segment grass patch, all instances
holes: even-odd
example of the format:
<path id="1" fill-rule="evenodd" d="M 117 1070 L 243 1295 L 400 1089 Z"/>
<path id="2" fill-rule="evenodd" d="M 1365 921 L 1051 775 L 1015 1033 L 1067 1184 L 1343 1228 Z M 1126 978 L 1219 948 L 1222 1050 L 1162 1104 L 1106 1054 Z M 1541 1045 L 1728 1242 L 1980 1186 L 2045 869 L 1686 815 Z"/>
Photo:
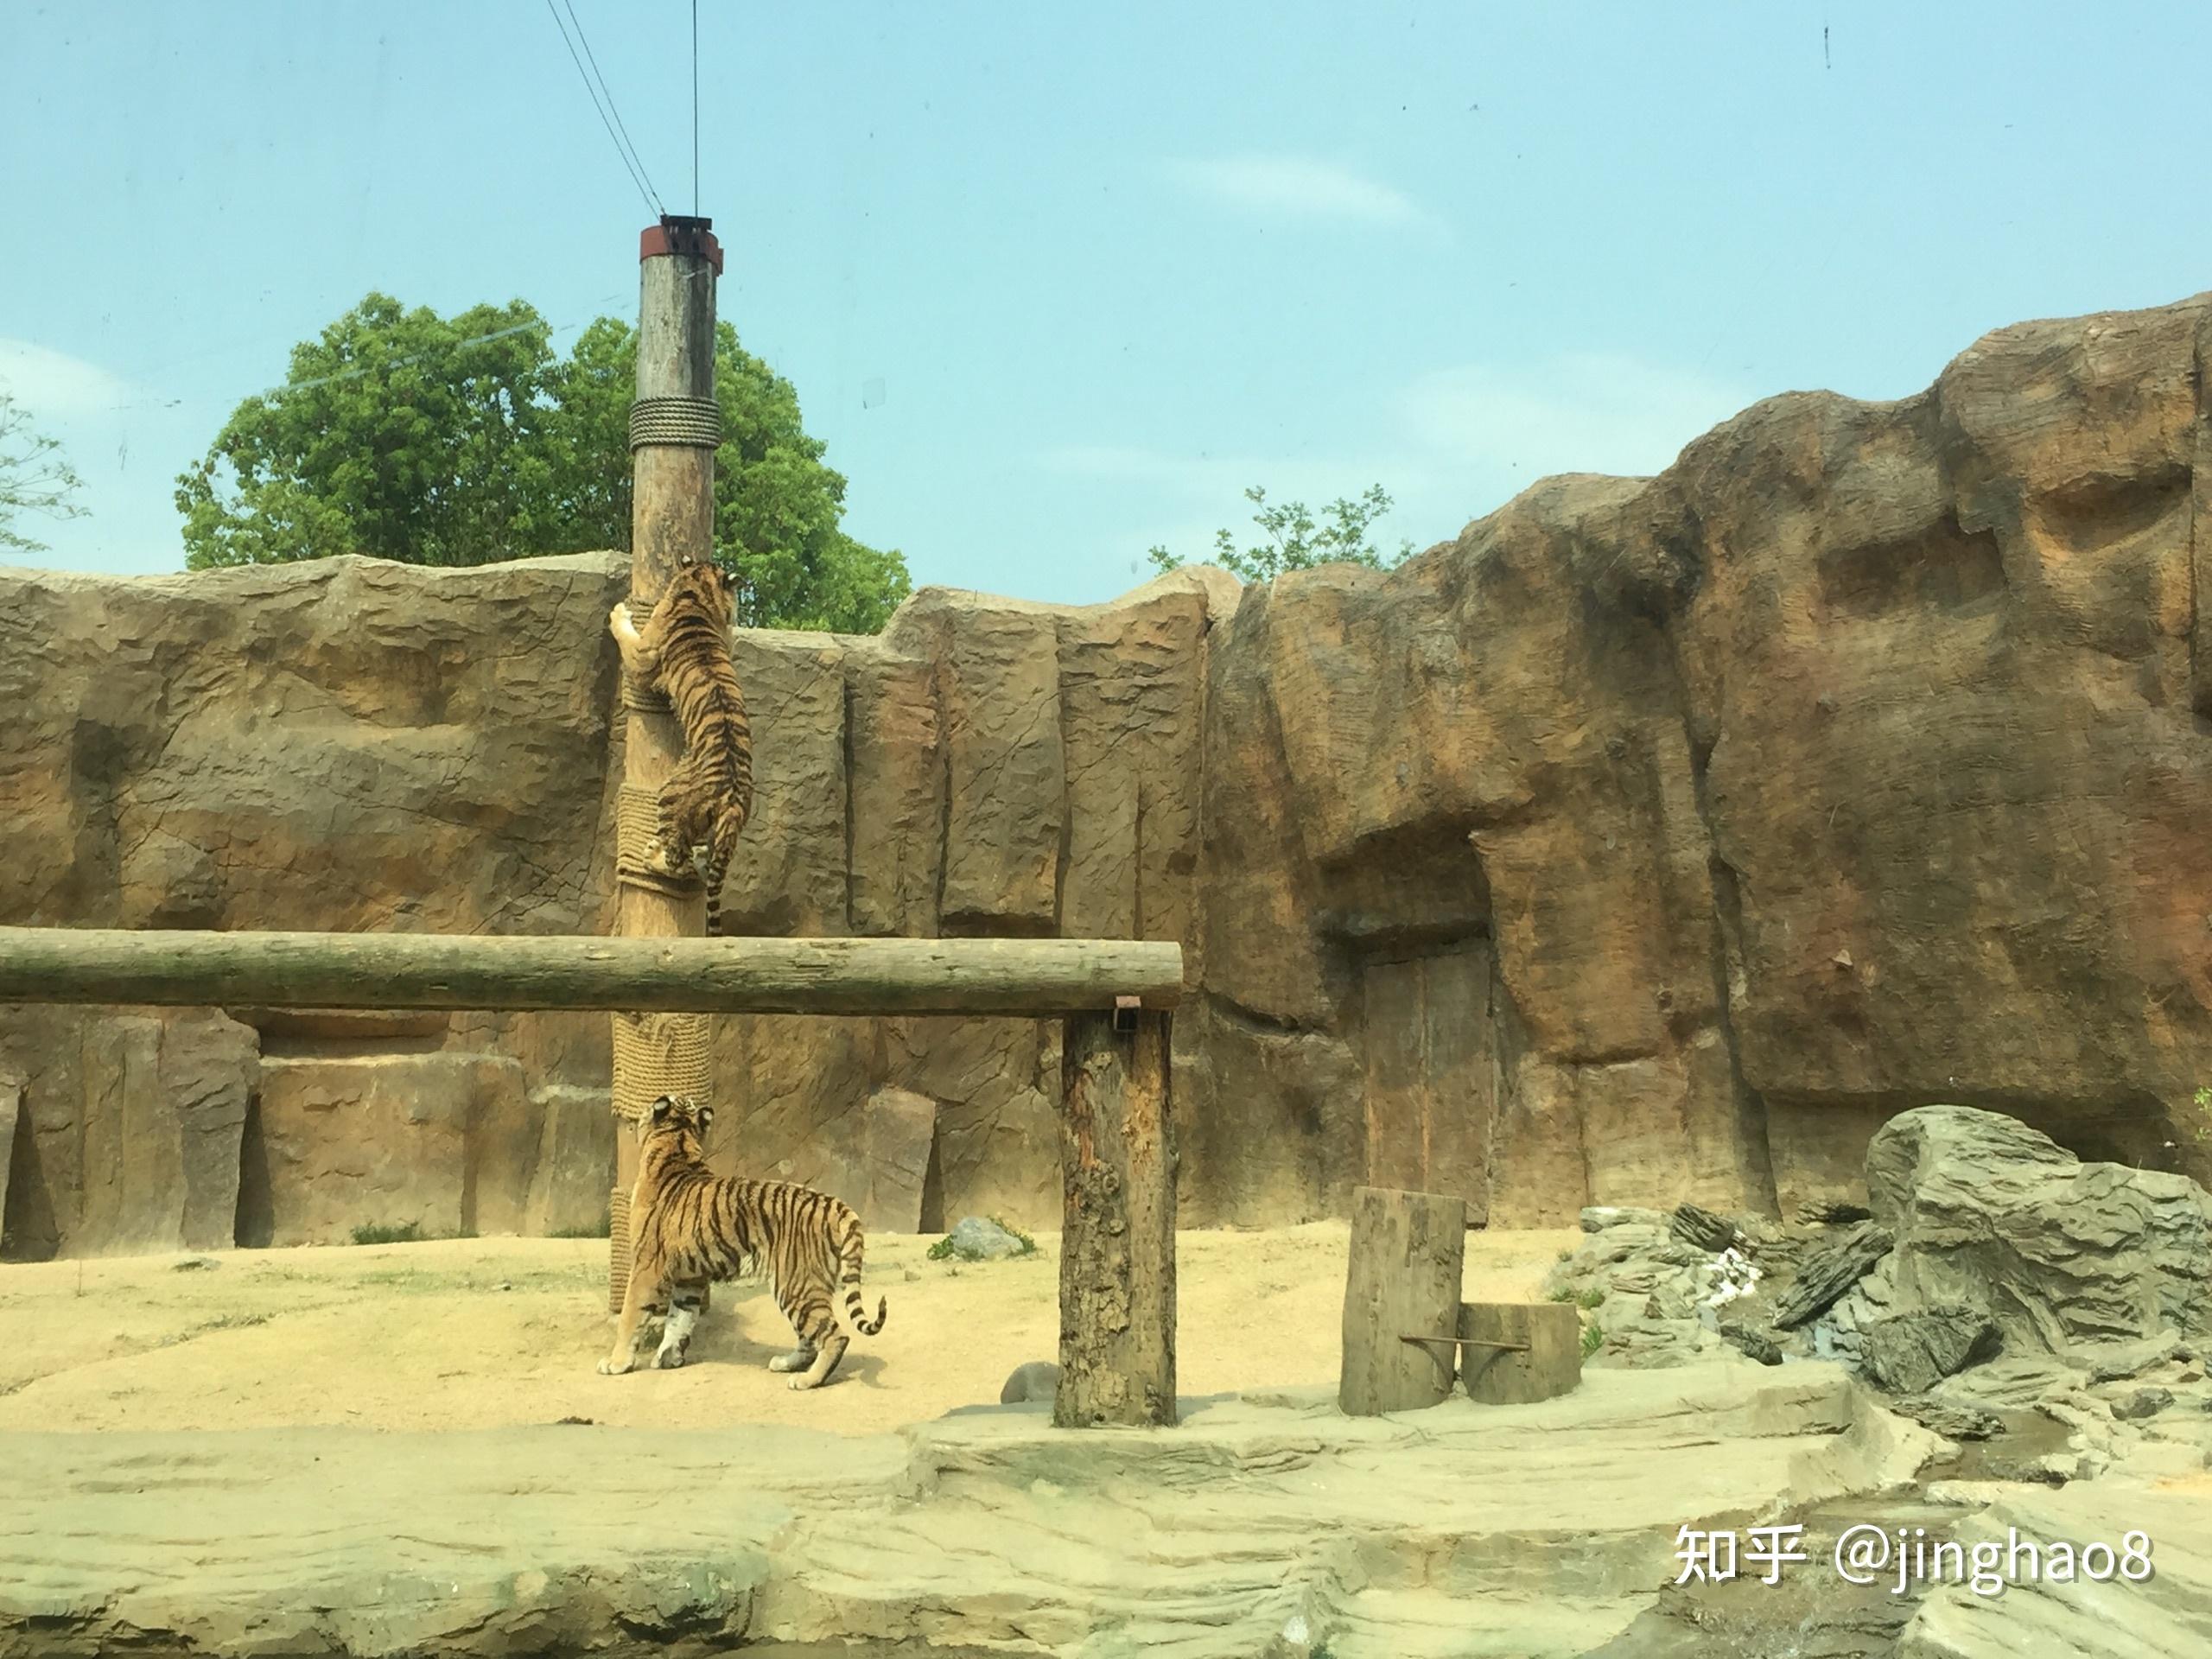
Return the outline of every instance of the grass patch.
<path id="1" fill-rule="evenodd" d="M 1580 1345 L 1581 1357 L 1586 1360 L 1591 1357 L 1602 1344 L 1605 1336 L 1602 1327 L 1593 1323 L 1586 1325 L 1581 1332 Z"/>
<path id="2" fill-rule="evenodd" d="M 1550 1302 L 1557 1304 L 1566 1304 L 1577 1301 L 1579 1294 L 1570 1287 L 1560 1287 L 1548 1293 L 1548 1299 Z"/>
<path id="3" fill-rule="evenodd" d="M 954 1251 L 952 1236 L 948 1233 L 931 1244 L 925 1253 L 925 1259 L 931 1261 L 944 1261 L 952 1257 Z"/>
<path id="4" fill-rule="evenodd" d="M 419 1222 L 411 1221 L 401 1225 L 394 1226 L 378 1224 L 367 1224 L 353 1228 L 351 1236 L 353 1243 L 360 1246 L 423 1242 L 423 1236 Z"/>
<path id="5" fill-rule="evenodd" d="M 578 1227 L 566 1227 L 551 1230 L 546 1236 L 559 1239 L 607 1239 L 611 1237 L 611 1214 L 602 1213 L 601 1217 L 594 1223 Z"/>
<path id="6" fill-rule="evenodd" d="M 1595 1286 L 1584 1289 L 1575 1300 L 1580 1306 L 1586 1310 L 1594 1310 L 1603 1305 L 1607 1293 L 1604 1288 Z"/>

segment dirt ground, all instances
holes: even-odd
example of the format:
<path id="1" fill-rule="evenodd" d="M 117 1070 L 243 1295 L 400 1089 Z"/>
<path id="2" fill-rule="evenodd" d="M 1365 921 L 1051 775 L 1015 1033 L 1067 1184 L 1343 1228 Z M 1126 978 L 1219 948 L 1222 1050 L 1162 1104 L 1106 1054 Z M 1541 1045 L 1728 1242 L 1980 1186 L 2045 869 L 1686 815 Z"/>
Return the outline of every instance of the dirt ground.
<path id="1" fill-rule="evenodd" d="M 719 1287 L 683 1370 L 603 1378 L 594 1369 L 608 1345 L 606 1242 L 499 1238 L 0 1265 L 0 1430 L 197 1430 L 320 1424 L 404 1430 L 516 1427 L 581 1418 L 607 1426 L 689 1427 L 786 1422 L 858 1434 L 935 1418 L 957 1407 L 993 1402 L 1014 1368 L 1058 1351 L 1058 1239 L 1044 1234 L 1035 1255 L 983 1265 L 928 1261 L 929 1236 L 887 1235 L 869 1239 L 866 1300 L 888 1297 L 889 1322 L 878 1338 L 858 1338 L 830 1388 L 795 1394 L 765 1361 L 790 1344 L 790 1331 L 760 1283 Z M 1348 1229 L 1323 1222 L 1287 1230 L 1185 1232 L 1179 1241 L 1179 1381 L 1185 1395 L 1336 1381 Z M 1534 1300 L 1542 1274 L 1580 1235 L 1554 1230 L 1468 1234 L 1465 1300 Z"/>

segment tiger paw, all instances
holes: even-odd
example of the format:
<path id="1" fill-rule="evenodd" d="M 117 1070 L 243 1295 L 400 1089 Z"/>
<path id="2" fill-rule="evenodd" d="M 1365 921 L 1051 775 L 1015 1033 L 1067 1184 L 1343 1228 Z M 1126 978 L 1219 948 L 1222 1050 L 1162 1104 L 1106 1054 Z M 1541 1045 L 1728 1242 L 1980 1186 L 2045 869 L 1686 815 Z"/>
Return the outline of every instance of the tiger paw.
<path id="1" fill-rule="evenodd" d="M 613 1376 L 626 1374 L 632 1369 L 628 1360 L 618 1360 L 609 1357 L 600 1360 L 597 1368 L 598 1373 L 604 1376 Z"/>
<path id="2" fill-rule="evenodd" d="M 795 1391 L 809 1390 L 817 1385 L 809 1376 L 801 1376 L 793 1378 L 788 1384 L 789 1389 Z"/>
<path id="3" fill-rule="evenodd" d="M 677 1369 L 683 1367 L 686 1362 L 686 1351 L 682 1349 L 663 1349 L 656 1354 L 654 1363 L 658 1369 Z"/>
<path id="4" fill-rule="evenodd" d="M 802 1349 L 772 1357 L 767 1363 L 768 1368 L 773 1372 L 784 1373 L 807 1370 L 814 1362 L 817 1354 L 813 1349 Z"/>
<path id="5" fill-rule="evenodd" d="M 610 630 L 620 636 L 633 632 L 633 626 L 626 601 L 619 601 L 612 607 L 609 614 Z"/>

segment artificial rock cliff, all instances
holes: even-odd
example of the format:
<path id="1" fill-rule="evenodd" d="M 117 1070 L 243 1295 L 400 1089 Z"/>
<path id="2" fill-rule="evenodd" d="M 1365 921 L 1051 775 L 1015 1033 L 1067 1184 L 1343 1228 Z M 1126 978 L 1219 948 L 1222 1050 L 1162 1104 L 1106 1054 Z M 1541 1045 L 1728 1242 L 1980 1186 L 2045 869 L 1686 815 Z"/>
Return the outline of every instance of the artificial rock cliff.
<path id="1" fill-rule="evenodd" d="M 1332 566 L 1244 591 L 1217 571 L 1179 572 L 1106 607 L 1064 608 L 925 589 L 874 639 L 746 631 L 734 642 L 756 728 L 759 801 L 725 899 L 733 929 L 762 933 L 1137 936 L 1182 941 L 1194 992 L 1175 1024 L 1185 1221 L 1278 1222 L 1342 1211 L 1356 1183 L 1459 1192 L 1494 1225 L 1560 1220 L 1587 1202 L 1764 1210 L 1859 1192 L 1870 1135 L 1895 1111 L 1942 1100 L 2012 1112 L 2085 1156 L 2208 1172 L 2197 1084 L 2212 1081 L 2212 679 L 2198 632 L 2199 505 L 2212 492 L 2211 296 L 2171 308 L 2000 330 L 1902 403 L 1797 393 L 1764 402 L 1694 443 L 1656 479 L 1554 478 L 1391 574 Z M 441 572 L 355 560 L 138 581 L 0 571 L 1 921 L 50 925 L 599 931 L 608 900 L 613 649 L 603 627 L 623 562 L 585 556 Z M 611 1142 L 602 1018 L 0 1010 L 0 1110 L 21 1081 L 3 1219 L 16 1254 L 212 1242 L 231 1213 L 242 1243 L 333 1237 L 359 1222 L 534 1230 L 588 1224 L 603 1204 Z M 880 1225 L 938 1225 L 970 1210 L 1055 1222 L 1056 1031 L 1027 1020 L 756 1019 L 721 1022 L 722 1158 L 843 1190 Z"/>

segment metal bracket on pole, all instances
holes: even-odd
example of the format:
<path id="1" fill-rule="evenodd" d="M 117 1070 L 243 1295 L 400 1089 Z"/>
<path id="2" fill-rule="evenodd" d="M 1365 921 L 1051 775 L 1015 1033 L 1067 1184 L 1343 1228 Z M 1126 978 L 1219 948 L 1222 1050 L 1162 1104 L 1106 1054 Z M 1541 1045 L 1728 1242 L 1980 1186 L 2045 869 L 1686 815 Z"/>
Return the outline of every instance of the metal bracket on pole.
<path id="1" fill-rule="evenodd" d="M 723 272 L 724 256 L 718 240 L 711 232 L 711 218 L 664 214 L 658 224 L 642 232 L 640 240 L 640 260 L 664 255 L 677 255 L 707 258 L 717 277 Z"/>
<path id="2" fill-rule="evenodd" d="M 1400 1341 L 1409 1344 L 1435 1343 L 1486 1348 L 1515 1352 L 1529 1352 L 1529 1344 L 1503 1343 L 1489 1340 L 1450 1337 L 1401 1335 Z"/>

